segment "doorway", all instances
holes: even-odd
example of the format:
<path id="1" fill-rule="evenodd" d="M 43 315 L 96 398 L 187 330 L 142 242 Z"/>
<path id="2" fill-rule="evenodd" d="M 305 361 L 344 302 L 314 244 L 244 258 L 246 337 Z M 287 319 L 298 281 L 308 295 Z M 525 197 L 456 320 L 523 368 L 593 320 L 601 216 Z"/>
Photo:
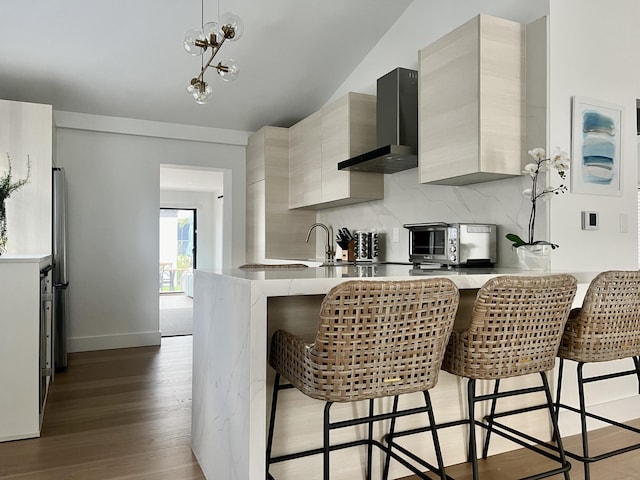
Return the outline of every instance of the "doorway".
<path id="1" fill-rule="evenodd" d="M 188 335 L 192 333 L 193 313 L 193 272 L 196 267 L 197 257 L 197 210 L 193 208 L 160 208 L 159 228 L 159 267 L 160 323 L 162 336 Z"/>
<path id="2" fill-rule="evenodd" d="M 189 248 L 189 239 L 193 239 L 193 253 L 190 275 L 175 270 L 172 282 L 171 272 L 165 272 L 166 293 L 161 293 L 164 285 L 158 284 L 159 298 L 159 328 L 163 336 L 191 334 L 193 321 L 193 282 L 196 269 L 213 269 L 222 265 L 223 250 L 229 249 L 230 241 L 223 241 L 223 235 L 229 235 L 229 231 L 224 226 L 224 216 L 231 213 L 225 211 L 223 201 L 224 185 L 230 181 L 230 176 L 219 170 L 200 168 L 192 166 L 169 164 L 161 164 L 160 169 L 160 194 L 158 208 L 166 210 L 165 214 L 180 218 L 182 214 L 169 212 L 174 211 L 193 211 L 195 215 L 193 222 L 193 233 L 191 237 L 183 231 L 178 235 L 176 222 L 169 227 L 161 224 L 178 221 L 160 217 L 159 231 L 166 228 L 172 233 L 172 247 L 167 247 L 158 243 L 159 262 L 174 263 L 163 267 L 170 270 L 184 268 L 182 261 L 178 267 L 178 242 L 182 242 L 181 255 Z M 175 322 L 189 327 L 185 329 L 176 330 L 172 327 Z"/>

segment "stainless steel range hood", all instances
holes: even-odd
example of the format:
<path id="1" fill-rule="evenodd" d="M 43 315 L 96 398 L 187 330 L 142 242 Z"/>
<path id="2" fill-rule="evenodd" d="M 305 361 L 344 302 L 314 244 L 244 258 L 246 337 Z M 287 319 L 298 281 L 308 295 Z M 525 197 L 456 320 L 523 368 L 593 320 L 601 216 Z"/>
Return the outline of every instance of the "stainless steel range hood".
<path id="1" fill-rule="evenodd" d="M 418 75 L 417 71 L 403 68 L 397 68 L 377 80 L 376 121 L 377 149 L 356 156 L 338 163 L 338 170 L 349 170 L 380 173 L 394 173 L 404 170 L 417 167 L 417 150 L 418 98 L 417 87 Z"/>

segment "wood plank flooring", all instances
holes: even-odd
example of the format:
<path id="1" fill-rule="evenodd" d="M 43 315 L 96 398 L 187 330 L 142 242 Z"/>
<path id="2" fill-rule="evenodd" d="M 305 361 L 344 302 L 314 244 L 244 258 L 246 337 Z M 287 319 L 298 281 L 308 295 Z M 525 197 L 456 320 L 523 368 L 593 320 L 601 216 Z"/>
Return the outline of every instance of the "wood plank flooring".
<path id="1" fill-rule="evenodd" d="M 148 480 L 205 479 L 190 450 L 191 410 L 191 336 L 162 339 L 162 347 L 146 347 L 70 354 L 68 370 L 57 375 L 51 389 L 46 409 L 42 437 L 0 444 L 0 479 L 41 480 L 76 479 L 80 480 L 107 479 Z"/>
<path id="2" fill-rule="evenodd" d="M 514 451 L 492 456 L 485 460 L 479 460 L 479 472 L 482 480 L 514 480 L 555 468 L 559 465 L 525 449 L 519 449 Z M 640 480 L 640 449 L 628 453 L 590 464 L 591 480 Z M 608 427 L 591 432 L 589 441 L 590 453 L 596 455 L 640 441 L 640 436 L 612 427 Z M 446 474 L 458 480 L 472 480 L 471 463 L 464 463 L 446 468 Z M 563 438 L 563 444 L 566 449 L 577 453 L 581 452 L 581 439 L 579 435 Z M 579 480 L 584 479 L 584 471 L 582 463 L 575 460 L 569 459 L 572 465 L 570 475 L 572 480 Z M 628 423 L 640 429 L 640 418 Z M 418 480 L 418 476 L 408 476 L 401 480 Z M 563 474 L 547 478 L 563 480 Z M 429 473 L 433 479 L 439 478 L 435 474 Z"/>
<path id="3" fill-rule="evenodd" d="M 205 479 L 190 450 L 192 340 L 190 336 L 163 338 L 161 347 L 146 347 L 70 354 L 68 371 L 58 375 L 49 395 L 42 438 L 0 443 L 0 479 L 31 480 L 200 480 Z M 482 480 L 512 480 L 537 472 L 546 467 L 540 457 L 525 450 L 518 450 L 480 461 Z M 597 463 L 592 466 L 592 480 L 640 480 L 640 450 Z M 602 429 L 595 434 L 592 452 L 597 453 L 628 441 L 630 435 L 611 429 Z M 471 480 L 471 471 L 469 463 L 447 467 L 447 473 L 457 480 Z M 582 465 L 574 461 L 571 473 L 574 480 L 583 478 Z M 578 437 L 570 437 L 564 441 L 568 447 L 576 449 L 579 445 Z M 640 419 L 634 422 L 640 428 Z"/>

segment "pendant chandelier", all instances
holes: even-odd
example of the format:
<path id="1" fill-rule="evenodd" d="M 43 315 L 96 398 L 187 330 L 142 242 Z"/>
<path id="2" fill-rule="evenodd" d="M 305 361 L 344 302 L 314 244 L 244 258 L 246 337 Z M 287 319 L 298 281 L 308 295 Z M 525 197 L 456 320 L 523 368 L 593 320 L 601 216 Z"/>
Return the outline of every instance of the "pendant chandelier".
<path id="1" fill-rule="evenodd" d="M 219 21 L 204 23 L 204 0 L 201 0 L 201 28 L 188 30 L 184 39 L 183 45 L 186 52 L 193 56 L 201 56 L 201 69 L 199 75 L 191 79 L 187 86 L 187 91 L 198 104 L 205 104 L 210 100 L 212 93 L 211 87 L 205 80 L 204 76 L 208 68 L 214 68 L 223 81 L 234 81 L 239 75 L 239 67 L 233 59 L 226 59 L 214 64 L 214 58 L 226 41 L 237 41 L 243 34 L 243 23 L 239 16 L 232 13 L 225 13 L 219 17 Z M 205 55 L 209 51 L 208 59 L 205 63 Z"/>

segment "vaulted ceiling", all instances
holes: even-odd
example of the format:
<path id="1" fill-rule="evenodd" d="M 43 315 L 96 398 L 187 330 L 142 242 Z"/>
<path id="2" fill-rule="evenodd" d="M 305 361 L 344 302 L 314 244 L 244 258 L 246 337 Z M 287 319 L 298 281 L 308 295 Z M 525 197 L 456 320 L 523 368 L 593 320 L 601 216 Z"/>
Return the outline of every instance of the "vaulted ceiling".
<path id="1" fill-rule="evenodd" d="M 234 12 L 244 20 L 245 33 L 239 41 L 225 44 L 215 59 L 233 58 L 240 65 L 240 77 L 234 82 L 223 82 L 211 68 L 205 79 L 213 86 L 213 99 L 206 105 L 197 105 L 185 91 L 186 83 L 200 71 L 200 57 L 190 57 L 182 48 L 185 31 L 201 25 L 201 0 L 116 0 L 100 2 L 81 0 L 3 0 L 0 4 L 0 98 L 4 99 L 52 104 L 57 110 L 249 131 L 254 131 L 264 125 L 289 126 L 322 106 L 410 4 L 412 0 L 203 0 L 205 22 L 218 20 L 218 12 Z"/>

